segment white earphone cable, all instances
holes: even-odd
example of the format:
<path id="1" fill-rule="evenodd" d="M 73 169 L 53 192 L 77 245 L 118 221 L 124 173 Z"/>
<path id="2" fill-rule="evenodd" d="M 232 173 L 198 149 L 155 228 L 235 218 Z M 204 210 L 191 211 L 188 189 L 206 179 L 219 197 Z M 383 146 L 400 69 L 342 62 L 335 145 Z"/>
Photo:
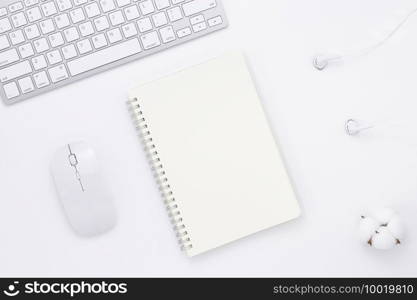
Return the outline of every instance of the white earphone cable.
<path id="1" fill-rule="evenodd" d="M 349 57 L 357 57 L 365 55 L 377 49 L 382 46 L 390 40 L 407 22 L 417 11 L 417 8 L 415 8 L 406 15 L 401 21 L 389 34 L 385 36 L 385 38 L 375 44 L 364 49 L 352 52 L 339 55 L 317 55 L 314 59 L 313 64 L 316 69 L 321 70 L 325 69 L 329 63 L 343 59 Z"/>

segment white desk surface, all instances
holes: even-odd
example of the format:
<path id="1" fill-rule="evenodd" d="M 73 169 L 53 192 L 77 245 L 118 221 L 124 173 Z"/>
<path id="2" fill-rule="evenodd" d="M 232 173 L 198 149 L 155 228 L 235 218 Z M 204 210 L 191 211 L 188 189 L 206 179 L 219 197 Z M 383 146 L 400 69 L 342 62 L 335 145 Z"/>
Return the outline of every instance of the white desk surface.
<path id="1" fill-rule="evenodd" d="M 311 58 L 314 53 L 333 49 L 351 49 L 366 46 L 379 34 L 387 33 L 416 4 L 411 0 L 351 0 L 347 1 L 311 0 L 223 0 L 231 23 L 228 29 L 139 61 L 127 65 L 13 106 L 0 106 L 0 276 L 298 276 L 417 276 L 417 133 L 411 129 L 416 127 L 417 17 L 413 18 L 389 43 L 371 55 L 336 66 L 320 73 L 311 67 Z M 296 221 L 268 230 L 193 259 L 186 258 L 179 250 L 145 158 L 127 113 L 125 103 L 127 90 L 141 81 L 148 81 L 235 49 L 242 49 L 247 56 L 274 132 L 280 143 L 303 208 L 303 216 Z M 119 222 L 114 231 L 98 238 L 84 239 L 75 236 L 66 221 L 56 195 L 48 167 L 54 151 L 63 144 L 84 139 L 94 146 L 101 160 L 104 173 L 116 196 Z M 369 207 L 390 205 L 401 213 L 408 229 L 408 235 L 402 247 L 390 252 L 378 252 L 361 245 L 357 238 L 357 225 L 360 214 Z M 359 138 L 346 137 L 343 130 L 343 122 L 350 117 L 382 122 L 383 126 Z M 384 121 L 399 122 L 395 127 L 386 127 Z"/>

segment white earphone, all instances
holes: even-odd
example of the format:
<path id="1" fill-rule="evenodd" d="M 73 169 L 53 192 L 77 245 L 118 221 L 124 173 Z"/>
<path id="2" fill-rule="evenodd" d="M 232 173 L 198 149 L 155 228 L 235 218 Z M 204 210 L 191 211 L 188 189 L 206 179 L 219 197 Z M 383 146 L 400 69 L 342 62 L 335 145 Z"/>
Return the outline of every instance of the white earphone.
<path id="1" fill-rule="evenodd" d="M 406 15 L 401 21 L 385 38 L 378 42 L 366 48 L 349 53 L 337 54 L 322 54 L 316 55 L 313 59 L 313 65 L 317 70 L 321 71 L 325 69 L 330 64 L 341 61 L 347 58 L 359 57 L 367 54 L 373 51 L 382 46 L 395 35 L 396 32 L 400 30 L 409 19 L 417 12 L 417 8 L 415 8 Z"/>
<path id="2" fill-rule="evenodd" d="M 345 123 L 345 130 L 346 134 L 352 136 L 356 136 L 365 131 L 371 129 L 375 127 L 374 125 L 370 124 L 366 124 L 363 122 L 359 121 L 355 119 L 348 119 Z"/>

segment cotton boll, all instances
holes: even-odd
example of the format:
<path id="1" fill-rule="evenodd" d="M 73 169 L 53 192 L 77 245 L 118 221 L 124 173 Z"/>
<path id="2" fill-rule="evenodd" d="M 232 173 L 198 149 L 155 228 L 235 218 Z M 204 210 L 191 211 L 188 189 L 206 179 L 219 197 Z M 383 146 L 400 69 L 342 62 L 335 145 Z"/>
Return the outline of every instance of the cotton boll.
<path id="1" fill-rule="evenodd" d="M 370 240 L 373 234 L 378 230 L 379 226 L 380 226 L 378 222 L 372 218 L 363 217 L 361 220 L 359 229 L 360 233 L 360 238 L 363 243 L 368 243 Z"/>
<path id="2" fill-rule="evenodd" d="M 400 241 L 404 238 L 404 228 L 401 220 L 399 216 L 394 216 L 389 222 L 387 228 L 392 234 L 394 236 Z"/>
<path id="3" fill-rule="evenodd" d="M 372 237 L 372 245 L 375 249 L 384 250 L 388 250 L 394 248 L 397 244 L 397 240 L 386 227 L 381 227 L 377 233 Z"/>
<path id="4" fill-rule="evenodd" d="M 389 222 L 393 217 L 396 214 L 395 211 L 389 208 L 381 208 L 383 209 L 378 209 L 372 212 L 371 215 L 374 219 L 382 224 L 385 224 Z"/>
<path id="5" fill-rule="evenodd" d="M 404 229 L 400 217 L 392 209 L 384 208 L 373 211 L 367 216 L 362 216 L 359 227 L 360 239 L 363 242 L 376 249 L 385 250 L 392 249 L 397 245 L 401 244 L 404 236 Z"/>

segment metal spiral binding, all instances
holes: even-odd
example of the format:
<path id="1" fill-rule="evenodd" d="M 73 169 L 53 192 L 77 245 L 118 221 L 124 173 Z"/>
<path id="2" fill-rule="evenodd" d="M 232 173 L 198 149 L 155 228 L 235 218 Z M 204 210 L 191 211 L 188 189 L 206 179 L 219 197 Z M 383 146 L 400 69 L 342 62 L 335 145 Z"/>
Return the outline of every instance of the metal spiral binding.
<path id="1" fill-rule="evenodd" d="M 157 150 L 157 148 L 153 141 L 152 135 L 140 106 L 137 98 L 134 98 L 128 102 L 136 130 L 137 130 L 144 146 L 145 151 L 155 178 L 167 209 L 168 214 L 177 238 L 182 250 L 185 251 L 192 249 L 192 243 L 180 212 L 179 208 L 165 171 Z"/>

